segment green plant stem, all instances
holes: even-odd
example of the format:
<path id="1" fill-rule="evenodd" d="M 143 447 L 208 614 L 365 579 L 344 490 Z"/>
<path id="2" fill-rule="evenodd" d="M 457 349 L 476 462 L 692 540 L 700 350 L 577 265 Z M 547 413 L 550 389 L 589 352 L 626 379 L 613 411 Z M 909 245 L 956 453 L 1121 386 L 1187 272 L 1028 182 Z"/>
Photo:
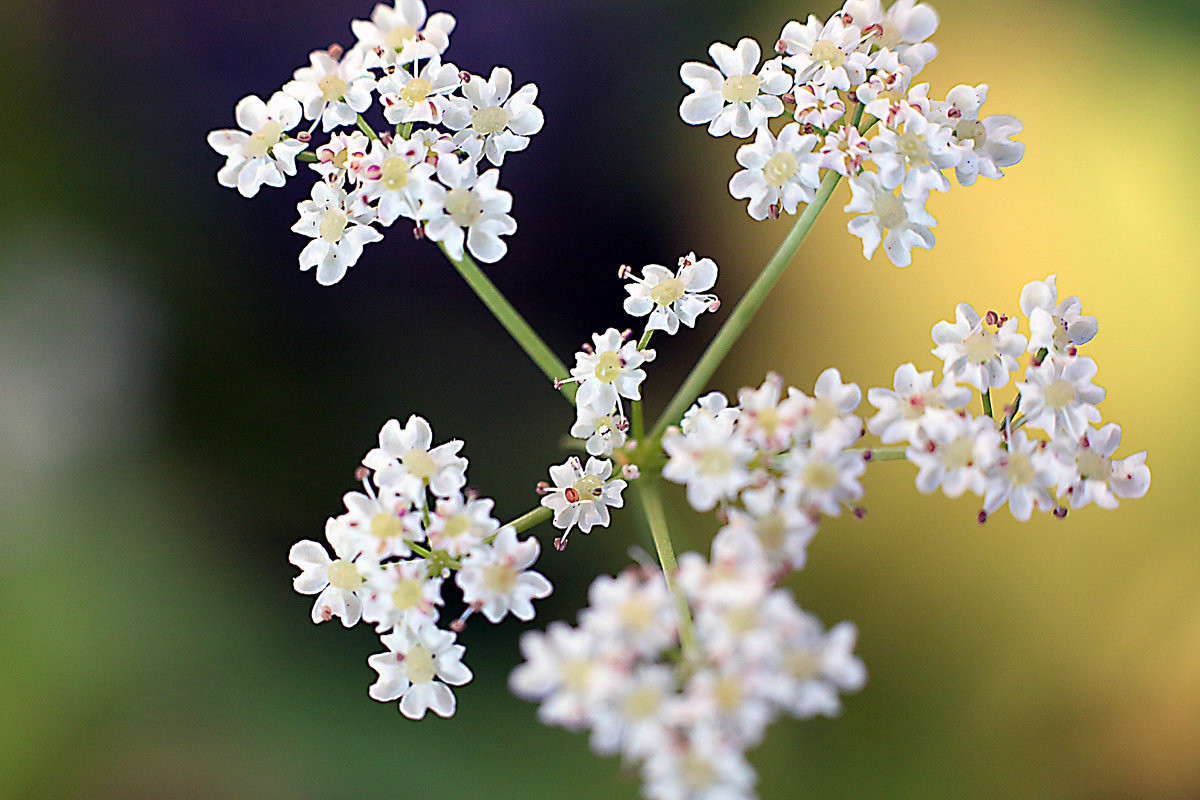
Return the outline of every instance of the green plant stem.
<path id="1" fill-rule="evenodd" d="M 371 139 L 374 140 L 380 138 L 374 130 L 366 121 L 362 114 L 358 114 L 356 122 L 358 128 Z"/>
<path id="2" fill-rule="evenodd" d="M 817 217 L 826 204 L 841 177 L 839 173 L 829 169 L 816 194 L 815 200 L 808 205 L 768 263 L 731 313 L 656 423 L 647 440 L 653 447 L 660 440 L 667 426 L 678 421 L 707 383 L 763 303 L 812 227 Z"/>
<path id="3" fill-rule="evenodd" d="M 501 527 L 512 527 L 518 533 L 523 532 L 549 519 L 552 515 L 551 509 L 547 507 L 539 506 L 525 513 Z M 492 543 L 498 533 L 484 539 L 485 543 Z"/>
<path id="4" fill-rule="evenodd" d="M 631 402 L 631 426 L 629 439 L 630 437 L 639 443 L 644 435 L 644 422 L 642 400 L 635 400 Z"/>
<path id="5" fill-rule="evenodd" d="M 569 371 L 532 328 L 507 300 L 467 253 L 460 259 L 455 259 L 446 252 L 445 244 L 439 243 L 439 247 L 474 292 L 547 377 L 556 382 L 569 377 Z M 569 403 L 573 404 L 576 391 L 575 383 L 565 383 L 560 386 L 560 391 Z"/>
<path id="6" fill-rule="evenodd" d="M 863 454 L 870 453 L 870 462 L 883 461 L 890 461 L 905 460 L 907 446 L 903 445 L 888 445 L 876 447 L 856 448 L 849 449 L 847 452 Z"/>
<path id="7" fill-rule="evenodd" d="M 678 567 L 669 534 L 659 484 L 655 478 L 648 476 L 634 481 L 639 494 L 651 531 L 666 584 L 676 604 L 681 644 L 685 657 L 689 654 L 697 652 L 697 642 L 686 597 L 675 581 L 675 577 Z"/>
<path id="8" fill-rule="evenodd" d="M 303 151 L 296 155 L 296 160 L 306 162 L 314 163 L 318 161 L 318 156 L 314 153 Z"/>
<path id="9" fill-rule="evenodd" d="M 985 390 L 982 394 L 982 402 L 984 414 L 990 418 L 993 418 L 993 409 L 990 394 L 990 390 Z"/>

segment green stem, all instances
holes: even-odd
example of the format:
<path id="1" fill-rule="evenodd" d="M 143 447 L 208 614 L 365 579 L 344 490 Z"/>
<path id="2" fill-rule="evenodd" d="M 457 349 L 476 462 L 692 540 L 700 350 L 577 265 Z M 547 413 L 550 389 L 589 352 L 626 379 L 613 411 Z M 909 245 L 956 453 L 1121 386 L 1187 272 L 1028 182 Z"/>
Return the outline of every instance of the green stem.
<path id="1" fill-rule="evenodd" d="M 371 139 L 374 140 L 380 138 L 374 130 L 366 121 L 361 112 L 357 117 L 356 123 L 358 128 Z"/>
<path id="2" fill-rule="evenodd" d="M 296 160 L 306 162 L 314 163 L 318 161 L 318 157 L 315 153 L 303 151 L 296 155 Z"/>
<path id="3" fill-rule="evenodd" d="M 410 138 L 412 132 L 413 124 L 411 121 L 398 127 L 398 131 L 399 137 L 406 140 Z"/>
<path id="4" fill-rule="evenodd" d="M 658 484 L 654 479 L 647 477 L 635 482 L 651 531 L 666 584 L 676 604 L 681 645 L 685 655 L 697 652 L 697 642 L 687 601 L 682 591 L 675 581 L 675 577 L 678 567 L 667 527 L 666 517 Z"/>
<path id="5" fill-rule="evenodd" d="M 639 340 L 637 347 L 638 351 L 646 349 L 651 339 L 654 330 L 647 329 Z"/>
<path id="6" fill-rule="evenodd" d="M 654 426 L 647 441 L 657 443 L 661 438 L 667 426 L 679 420 L 707 383 L 762 304 L 800 246 L 841 178 L 841 174 L 829 169 L 816 193 L 816 197 L 806 208 L 768 263 L 734 309 Z"/>
<path id="7" fill-rule="evenodd" d="M 642 400 L 635 400 L 631 402 L 631 428 L 629 438 L 633 439 L 639 443 L 644 435 L 644 422 Z"/>
<path id="8" fill-rule="evenodd" d="M 982 394 L 983 411 L 989 418 L 993 418 L 993 409 L 990 394 L 990 390 L 985 390 Z"/>
<path id="9" fill-rule="evenodd" d="M 439 247 L 471 288 L 546 376 L 555 382 L 569 377 L 569 371 L 532 328 L 508 301 L 467 253 L 460 259 L 455 259 L 448 254 L 443 243 L 439 243 Z M 561 384 L 560 390 L 569 403 L 573 404 L 576 391 L 575 383 Z"/>
<path id="10" fill-rule="evenodd" d="M 500 527 L 510 527 L 514 528 L 515 532 L 520 533 L 533 527 L 549 519 L 552 515 L 551 509 L 547 507 L 539 506 Z M 485 543 L 492 544 L 498 533 L 484 539 Z"/>
<path id="11" fill-rule="evenodd" d="M 858 453 L 863 454 L 870 453 L 869 461 L 873 462 L 880 461 L 887 461 L 906 460 L 907 445 L 892 445 L 886 446 L 859 448 L 851 448 L 846 452 Z"/>

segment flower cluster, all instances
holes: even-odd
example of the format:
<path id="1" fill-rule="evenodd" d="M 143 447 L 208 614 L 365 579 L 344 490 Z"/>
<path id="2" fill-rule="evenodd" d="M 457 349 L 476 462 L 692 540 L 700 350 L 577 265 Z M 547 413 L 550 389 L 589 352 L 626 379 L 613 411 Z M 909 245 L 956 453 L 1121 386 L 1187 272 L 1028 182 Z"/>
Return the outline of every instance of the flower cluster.
<path id="1" fill-rule="evenodd" d="M 867 398 L 878 410 L 867 425 L 886 444 L 907 442 L 906 457 L 919 468 L 915 484 L 923 494 L 940 490 L 952 498 L 969 491 L 984 498 L 980 521 L 1006 504 L 1014 517 L 1027 521 L 1035 509 L 1065 515 L 1067 507 L 1078 508 L 1094 503 L 1103 508 L 1116 508 L 1120 498 L 1139 498 L 1149 490 L 1150 478 L 1144 451 L 1121 459 L 1112 458 L 1120 441 L 1120 427 L 1112 422 L 1097 428 L 1105 390 L 1092 382 L 1098 370 L 1094 360 L 1077 352 L 1098 333 L 1096 318 L 1083 315 L 1079 298 L 1072 296 L 1059 301 L 1055 274 L 1023 286 L 1018 307 L 1028 322 L 1029 338 L 1019 332 L 1019 319 L 992 311 L 981 317 L 968 303 L 957 304 L 954 322 L 941 321 L 932 328 L 933 354 L 943 360 L 943 379 L 935 387 L 932 371 L 919 372 L 911 362 L 896 369 L 893 389 L 871 388 Z M 993 419 L 991 390 L 1005 387 L 1025 353 L 1032 354 L 1012 403 Z M 982 394 L 985 414 L 976 417 L 965 410 L 973 388 Z M 1029 435 L 1036 428 L 1045 438 Z"/>
<path id="2" fill-rule="evenodd" d="M 631 567 L 615 577 L 601 576 L 593 582 L 577 628 L 555 621 L 543 632 L 525 632 L 520 641 L 525 661 L 510 675 L 510 687 L 520 696 L 541 702 L 537 714 L 543 723 L 590 732 L 591 748 L 602 754 L 618 754 L 640 766 L 647 798 L 751 798 L 756 775 L 743 754 L 761 740 L 769 723 L 781 715 L 806 718 L 840 712 L 839 692 L 859 690 L 865 680 L 865 668 L 853 652 L 857 630 L 847 622 L 826 631 L 817 619 L 797 606 L 790 592 L 773 586 L 771 564 L 755 538 L 740 528 L 720 532 L 713 541 L 711 562 L 695 552 L 680 556 L 679 584 L 694 617 L 695 646 L 681 633 L 677 607 L 660 571 Z"/>
<path id="3" fill-rule="evenodd" d="M 352 21 L 356 42 L 348 51 L 336 46 L 310 54 L 310 65 L 302 68 L 265 102 L 252 94 L 236 105 L 235 117 L 240 129 L 210 132 L 209 145 L 228 160 L 217 176 L 220 183 L 252 198 L 262 185 L 277 187 L 296 174 L 296 159 L 305 159 L 319 177 L 311 189 L 311 198 L 297 205 L 300 217 L 291 229 L 311 239 L 298 257 L 301 270 L 316 269 L 316 279 L 322 286 L 337 283 L 358 260 L 366 244 L 383 239 L 376 225 L 387 228 L 402 217 L 414 222 L 416 233 L 439 243 L 452 260 L 463 260 L 464 248 L 482 262 L 496 262 L 507 252 L 503 237 L 516 231 L 511 194 L 498 188 L 499 170 L 507 153 L 523 150 L 544 124 L 534 83 L 513 90 L 511 71 L 497 66 L 487 78 L 471 74 L 442 59 L 456 20 L 446 12 L 428 16 L 423 0 L 397 0 L 395 6 L 376 5 L 369 21 Z M 306 152 L 318 125 L 330 138 L 311 153 Z M 377 129 L 364 115 L 373 109 L 388 125 Z M 309 127 L 291 135 L 304 118 Z"/>
<path id="4" fill-rule="evenodd" d="M 743 37 L 735 48 L 717 41 L 708 49 L 715 67 L 693 61 L 681 65 L 680 78 L 693 91 L 681 102 L 680 115 L 688 124 L 706 124 L 711 135 L 755 139 L 739 148 L 735 157 L 742 168 L 728 183 L 733 198 L 748 200 L 748 214 L 756 220 L 797 213 L 800 205 L 815 202 L 824 169 L 848 178 L 853 197 L 843 210 L 856 216 L 848 222 L 848 231 L 862 239 L 864 257 L 870 259 L 881 243 L 891 263 L 903 268 L 912 262 L 911 248 L 932 249 L 936 221 L 925 208 L 930 191 L 949 191 L 948 171 L 953 170 L 960 186 L 971 186 L 980 176 L 996 179 L 1023 157 L 1024 145 L 1011 139 L 1022 130 L 1021 122 L 1009 115 L 980 116 L 989 86 L 955 85 L 942 100 L 929 97 L 929 84 L 912 82 L 938 50 L 929 39 L 938 28 L 938 15 L 927 3 L 899 0 L 885 10 L 879 0 L 849 0 L 825 22 L 811 14 L 806 23 L 788 21 L 775 45 L 776 56 L 761 63 L 762 50 L 755 40 Z M 771 121 L 791 118 L 789 122 L 770 128 Z"/>
<path id="5" fill-rule="evenodd" d="M 454 713 L 457 700 L 449 687 L 467 683 L 473 675 L 461 661 L 465 648 L 454 641 L 469 615 L 478 611 L 494 624 L 509 614 L 528 622 L 534 615 L 532 600 L 547 597 L 553 588 L 545 576 L 529 570 L 541 550 L 536 539 L 518 540 L 514 527 L 501 525 L 492 516 L 493 502 L 463 491 L 467 460 L 458 454 L 463 442 L 455 440 L 434 446 L 432 431 L 426 420 L 413 415 L 402 428 L 397 420 L 389 420 L 380 431 L 379 444 L 363 458 L 365 493 L 353 492 L 344 495 L 346 512 L 326 523 L 325 537 L 335 556 L 332 560 L 323 544 L 305 539 L 291 547 L 290 561 L 303 571 L 293 582 L 298 593 L 318 595 L 311 614 L 315 623 L 338 617 L 347 628 L 363 620 L 374 625 L 388 651 L 370 656 L 368 663 L 380 675 L 369 694 L 379 701 L 399 701 L 400 712 L 411 719 L 421 719 L 429 709 L 446 718 Z M 447 630 L 437 627 L 443 582 L 452 572 L 467 609 Z"/>
<path id="6" fill-rule="evenodd" d="M 669 459 L 661 472 L 666 479 L 685 485 L 688 502 L 699 511 L 708 511 L 719 505 L 727 524 L 723 531 L 742 530 L 751 532 L 773 570 L 800 569 L 805 563 L 807 546 L 822 515 L 837 516 L 864 494 L 858 479 L 867 469 L 861 453 L 849 449 L 863 433 L 863 422 L 853 414 L 861 402 L 862 392 L 856 384 L 842 382 L 839 370 L 830 367 L 819 376 L 812 397 L 794 386 L 785 388 L 779 375 L 770 373 L 760 387 L 740 389 L 738 406 L 730 406 L 725 395 L 713 392 L 702 399 L 685 414 L 680 428 L 668 429 L 661 443 Z"/>
<path id="7" fill-rule="evenodd" d="M 577 456 L 549 469 L 553 485 L 541 483 L 542 505 L 553 510 L 553 524 L 566 532 L 554 543 L 560 549 L 565 547 L 568 533 L 576 526 L 586 534 L 594 525 L 607 526 L 610 520 L 609 508 L 623 506 L 622 492 L 628 483 L 622 478 L 610 479 L 614 468 L 609 456 L 617 455 L 626 465 L 622 475 L 634 479 L 639 473 L 629 457 L 639 442 L 628 438 L 630 423 L 622 400 L 641 401 L 640 386 L 647 373 L 640 366 L 654 359 L 656 353 L 647 346 L 656 329 L 675 335 L 681 324 L 693 328 L 700 313 L 719 308 L 717 296 L 706 293 L 714 286 L 719 268 L 710 258 L 697 259 L 693 252 L 679 258 L 677 272 L 656 264 L 645 265 L 639 279 L 629 267 L 621 266 L 618 276 L 629 280 L 624 310 L 634 317 L 649 317 L 641 339 L 631 340 L 631 332 L 613 328 L 592 335 L 592 340 L 576 353 L 576 365 L 571 370 L 571 378 L 556 382 L 556 389 L 573 382 L 578 384 L 575 399 L 577 418 L 570 431 L 572 437 L 585 440 L 585 450 L 590 456 L 585 467 Z"/>

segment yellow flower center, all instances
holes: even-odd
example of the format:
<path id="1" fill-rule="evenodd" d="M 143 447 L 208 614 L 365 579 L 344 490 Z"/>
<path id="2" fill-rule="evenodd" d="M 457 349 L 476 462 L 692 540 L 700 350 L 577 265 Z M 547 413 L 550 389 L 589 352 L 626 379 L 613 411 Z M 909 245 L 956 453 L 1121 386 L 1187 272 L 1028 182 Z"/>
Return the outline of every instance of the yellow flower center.
<path id="1" fill-rule="evenodd" d="M 845 62 L 846 56 L 834 42 L 822 39 L 816 42 L 813 46 L 811 51 L 812 59 L 816 62 L 822 63 L 827 67 L 831 69 L 835 69 L 842 66 Z"/>
<path id="2" fill-rule="evenodd" d="M 1076 397 L 1076 392 L 1074 387 L 1069 381 L 1059 378 L 1050 383 L 1044 390 L 1045 403 L 1052 409 L 1056 411 L 1062 410 L 1073 402 Z"/>
<path id="3" fill-rule="evenodd" d="M 415 448 L 404 453 L 401 460 L 407 471 L 414 476 L 424 480 L 430 479 L 436 472 L 437 468 L 434 460 L 427 450 Z"/>
<path id="4" fill-rule="evenodd" d="M 600 496 L 603 490 L 603 482 L 598 476 L 589 474 L 580 478 L 573 483 L 572 487 L 578 496 L 578 502 L 586 502 L 591 501 Z"/>
<path id="5" fill-rule="evenodd" d="M 385 39 L 385 44 L 387 47 L 397 51 L 402 50 L 406 43 L 415 39 L 417 31 L 414 27 L 407 25 L 399 25 L 387 32 Z"/>
<path id="6" fill-rule="evenodd" d="M 393 604 L 399 610 L 410 610 L 415 608 L 422 602 L 424 581 L 413 578 L 401 578 L 391 595 Z"/>
<path id="7" fill-rule="evenodd" d="M 655 303 L 661 306 L 668 306 L 683 296 L 685 292 L 684 282 L 677 278 L 666 278 L 651 289 L 650 294 Z"/>
<path id="8" fill-rule="evenodd" d="M 982 364 L 996 357 L 995 336 L 991 332 L 982 329 L 967 336 L 964 340 L 964 346 L 969 362 L 976 364 Z"/>
<path id="9" fill-rule="evenodd" d="M 803 480 L 806 485 L 819 491 L 826 491 L 837 486 L 838 482 L 838 473 L 834 466 L 826 461 L 810 461 L 803 469 Z"/>
<path id="10" fill-rule="evenodd" d="M 724 82 L 722 88 L 722 97 L 727 103 L 742 102 L 748 103 L 754 100 L 757 95 L 761 82 L 757 76 L 751 75 L 728 77 Z"/>
<path id="11" fill-rule="evenodd" d="M 252 157 L 261 157 L 266 156 L 271 147 L 278 143 L 282 137 L 283 127 L 278 121 L 269 120 L 251 136 L 246 148 L 247 156 Z"/>
<path id="12" fill-rule="evenodd" d="M 778 189 L 794 176 L 797 170 L 798 164 L 796 157 L 792 153 L 784 151 L 779 153 L 770 159 L 763 167 L 764 178 L 767 184 Z"/>
<path id="13" fill-rule="evenodd" d="M 426 99 L 432 91 L 432 84 L 427 80 L 419 77 L 415 77 L 407 82 L 403 89 L 399 93 L 400 97 L 408 104 L 414 106 L 426 100 Z"/>
<path id="14" fill-rule="evenodd" d="M 715 447 L 703 451 L 700 455 L 696 470 L 703 475 L 715 476 L 727 474 L 731 470 L 733 463 L 730 453 L 725 448 Z"/>
<path id="15" fill-rule="evenodd" d="M 987 136 L 985 127 L 981 122 L 970 120 L 960 120 L 955 127 L 955 137 L 961 141 L 968 140 L 973 140 L 975 152 L 979 150 L 987 143 Z"/>
<path id="16" fill-rule="evenodd" d="M 1111 460 L 1090 449 L 1085 449 L 1076 457 L 1076 466 L 1082 478 L 1086 480 L 1094 479 L 1107 481 L 1111 475 L 1112 471 Z"/>
<path id="17" fill-rule="evenodd" d="M 896 148 L 899 154 L 903 156 L 907 164 L 926 164 L 929 160 L 929 154 L 924 140 L 916 134 L 906 131 L 898 135 Z"/>
<path id="18" fill-rule="evenodd" d="M 949 470 L 960 469 L 972 466 L 974 457 L 974 440 L 969 436 L 964 435 L 957 438 L 941 448 L 941 457 L 944 467 Z"/>
<path id="19" fill-rule="evenodd" d="M 756 527 L 758 537 L 764 547 L 770 550 L 776 550 L 782 547 L 785 538 L 786 524 L 783 515 L 777 511 L 772 511 L 759 518 Z"/>
<path id="20" fill-rule="evenodd" d="M 328 578 L 330 585 L 337 589 L 351 591 L 358 589 L 363 581 L 355 565 L 349 561 L 339 559 L 332 562 L 328 568 Z"/>
<path id="21" fill-rule="evenodd" d="M 491 564 L 483 568 L 483 585 L 488 591 L 503 594 L 510 592 L 515 586 L 517 582 L 517 572 L 511 566 L 504 564 Z"/>
<path id="22" fill-rule="evenodd" d="M 319 227 L 319 234 L 321 239 L 330 243 L 335 243 L 341 240 L 349 221 L 347 215 L 339 209 L 331 209 L 325 213 Z"/>
<path id="23" fill-rule="evenodd" d="M 499 105 L 478 109 L 472 113 L 472 127 L 480 137 L 500 132 L 508 125 L 509 119 L 508 112 Z"/>
<path id="24" fill-rule="evenodd" d="M 457 226 L 464 227 L 470 227 L 483 212 L 482 202 L 472 190 L 461 188 L 456 188 L 447 193 L 445 201 L 445 210 Z"/>
<path id="25" fill-rule="evenodd" d="M 317 82 L 318 87 L 321 91 L 324 98 L 327 102 L 332 102 L 341 98 L 345 93 L 348 88 L 348 83 L 336 75 L 326 75 Z"/>
<path id="26" fill-rule="evenodd" d="M 1026 454 L 1019 452 L 1011 452 L 1008 457 L 1007 474 L 1010 483 L 1015 486 L 1025 486 L 1032 482 L 1035 472 L 1031 459 Z"/>
<path id="27" fill-rule="evenodd" d="M 907 220 L 907 215 L 902 203 L 892 192 L 884 190 L 876 194 L 873 203 L 873 212 L 879 219 L 882 226 L 887 229 L 892 230 L 903 224 Z"/>
<path id="28" fill-rule="evenodd" d="M 414 684 L 429 684 L 436 675 L 436 665 L 434 655 L 426 648 L 419 644 L 412 647 L 405 656 L 406 673 L 409 681 Z"/>
<path id="29" fill-rule="evenodd" d="M 399 190 L 405 187 L 409 179 L 409 166 L 403 158 L 394 156 L 383 161 L 381 172 L 381 180 L 386 188 L 390 190 Z"/>
<path id="30" fill-rule="evenodd" d="M 370 529 L 373 536 L 381 540 L 385 540 L 398 537 L 402 534 L 402 526 L 399 518 L 387 513 L 378 513 L 370 520 Z"/>
<path id="31" fill-rule="evenodd" d="M 603 383 L 612 384 L 617 380 L 620 374 L 621 366 L 621 359 L 618 352 L 609 350 L 601 354 L 595 367 L 594 371 L 595 377 Z"/>

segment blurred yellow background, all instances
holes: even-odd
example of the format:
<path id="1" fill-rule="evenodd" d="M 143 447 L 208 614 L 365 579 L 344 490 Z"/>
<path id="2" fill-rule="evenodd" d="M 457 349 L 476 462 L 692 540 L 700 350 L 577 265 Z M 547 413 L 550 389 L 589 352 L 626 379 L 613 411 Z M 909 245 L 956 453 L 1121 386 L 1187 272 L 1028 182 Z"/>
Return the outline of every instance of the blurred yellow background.
<path id="1" fill-rule="evenodd" d="M 368 15 L 371 5 L 275 2 L 184 9 L 139 2 L 109 14 L 74 2 L 6 10 L 14 37 L 0 100 L 39 114 L 0 133 L 10 159 L 0 220 L 0 798 L 257 799 L 637 797 L 636 779 L 588 752 L 585 737 L 537 726 L 533 707 L 505 694 L 521 625 L 471 626 L 463 638 L 476 680 L 461 690 L 456 718 L 412 723 L 367 696 L 372 633 L 308 622 L 309 600 L 291 592 L 287 545 L 319 534 L 384 419 L 425 413 L 439 437 L 465 439 L 471 479 L 507 519 L 527 509 L 571 416 L 431 249 L 412 242 L 374 246 L 337 290 L 321 290 L 295 268 L 294 205 L 308 186 L 246 200 L 216 186 L 204 132 L 228 125 L 233 104 L 246 93 L 269 94 L 313 48 L 349 38 L 348 19 Z M 900 362 L 935 370 L 928 330 L 960 301 L 1015 314 L 1022 284 L 1057 272 L 1060 296 L 1078 294 L 1101 330 L 1085 352 L 1099 362 L 1105 420 L 1122 424 L 1121 456 L 1147 449 L 1154 482 L 1146 498 L 1019 524 L 1002 511 L 980 527 L 977 500 L 917 495 L 906 463 L 875 464 L 867 475 L 867 517 L 826 522 L 792 588 L 828 624 L 853 619 L 871 679 L 838 720 L 777 723 L 753 755 L 762 798 L 1194 798 L 1200 796 L 1200 514 L 1191 462 L 1200 438 L 1188 414 L 1197 389 L 1199 155 L 1190 143 L 1200 112 L 1192 100 L 1199 26 L 1190 2 L 1147 6 L 953 0 L 940 3 L 939 56 L 922 75 L 939 97 L 959 82 L 990 84 L 986 113 L 1013 113 L 1025 123 L 1026 158 L 1003 179 L 931 198 L 938 244 L 901 271 L 879 254 L 869 263 L 845 228 L 844 186 L 713 386 L 731 394 L 773 370 L 804 389 L 830 364 L 864 387 L 889 384 Z M 594 329 L 625 324 L 616 264 L 667 263 L 688 249 L 717 259 L 725 314 L 787 231 L 788 221 L 755 224 L 726 192 L 737 145 L 678 122 L 678 62 L 704 59 L 707 43 L 752 35 L 768 47 L 785 21 L 832 5 L 478 0 L 444 5 L 460 19 L 448 55 L 476 73 L 500 62 L 539 85 L 548 128 L 504 168 L 522 230 L 492 275 L 564 358 Z M 557 585 L 535 623 L 574 618 L 592 576 L 619 569 L 645 534 L 628 513 L 560 555 L 545 547 L 540 567 Z M 661 406 L 717 326 L 706 321 L 664 344 L 647 385 L 649 411 Z M 683 541 L 702 549 L 714 525 L 674 496 Z"/>

